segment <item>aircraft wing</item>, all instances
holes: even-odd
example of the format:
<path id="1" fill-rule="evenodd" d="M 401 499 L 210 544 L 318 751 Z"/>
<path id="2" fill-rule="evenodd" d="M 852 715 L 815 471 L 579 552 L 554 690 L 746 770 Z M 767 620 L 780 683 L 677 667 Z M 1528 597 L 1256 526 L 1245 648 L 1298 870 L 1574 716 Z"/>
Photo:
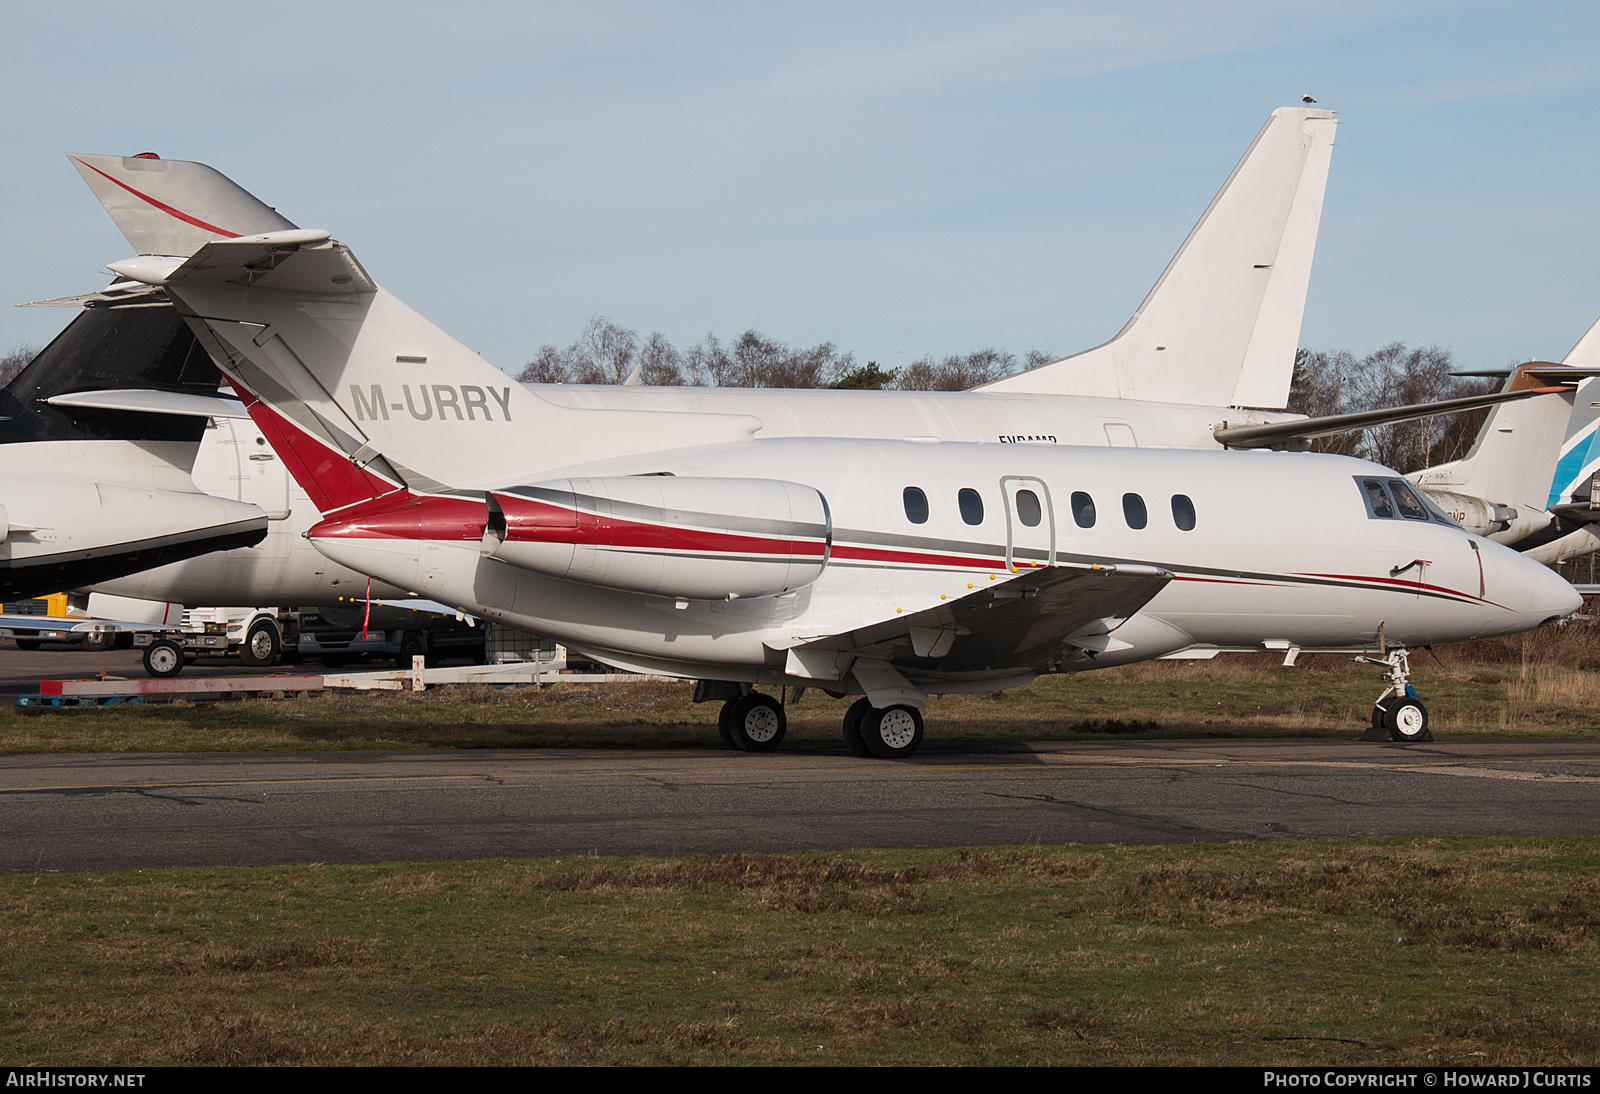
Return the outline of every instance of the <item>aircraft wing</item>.
<path id="1" fill-rule="evenodd" d="M 1101 638 L 1141 609 L 1174 578 L 1170 572 L 1151 566 L 1122 564 L 1095 566 L 1056 566 L 1029 571 L 1003 583 L 910 615 L 899 615 L 854 630 L 798 645 L 789 652 L 801 665 L 846 654 L 886 660 L 902 668 L 936 670 L 943 673 L 1040 666 L 1055 658 L 1074 638 L 1090 649 L 1105 645 Z"/>

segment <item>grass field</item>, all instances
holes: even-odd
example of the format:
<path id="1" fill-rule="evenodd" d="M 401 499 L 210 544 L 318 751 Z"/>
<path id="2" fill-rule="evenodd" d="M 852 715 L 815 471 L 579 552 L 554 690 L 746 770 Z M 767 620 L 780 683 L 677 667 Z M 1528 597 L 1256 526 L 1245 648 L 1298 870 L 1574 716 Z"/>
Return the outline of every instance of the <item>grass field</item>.
<path id="1" fill-rule="evenodd" d="M 385 692 L 315 696 L 297 700 L 153 704 L 0 717 L 0 753 L 135 751 L 574 747 L 721 747 L 715 727 L 718 703 L 690 704 L 688 683 L 644 682 L 609 685 L 557 685 L 541 688 L 436 688 L 417 695 Z M 1282 668 L 1272 656 L 1225 655 L 1208 662 L 1158 661 L 1089 673 L 1043 678 L 1026 687 L 995 695 L 935 696 L 927 707 L 928 740 L 1032 740 L 1136 736 L 1349 736 L 1362 731 L 1382 685 L 1376 670 L 1333 656 L 1305 657 L 1297 668 Z M 1593 735 L 1600 732 L 1600 677 L 1558 645 L 1561 660 L 1539 647 L 1564 640 L 1535 638 L 1442 651 L 1442 666 L 1421 652 L 1413 657 L 1416 686 L 1428 704 L 1436 735 Z M 849 703 L 812 689 L 790 709 L 789 746 L 838 745 L 842 713 Z"/>
<path id="2" fill-rule="evenodd" d="M 1450 839 L 953 851 L 165 870 L 65 875 L 0 875 L 0 1056 L 9 1064 L 911 1063 L 1596 1065 L 1600 1060 L 1600 839 Z M 689 705 L 687 685 L 645 683 L 340 695 L 274 702 L 185 703 L 0 717 L 0 752 L 719 746 L 715 704 Z M 1037 682 L 1002 696 L 935 697 L 928 709 L 932 741 L 1130 737 L 1354 736 L 1380 686 L 1374 672 L 1328 656 L 1285 670 L 1266 657 L 1228 657 L 1208 662 L 1159 662 Z M 1415 656 L 1416 680 L 1442 736 L 1600 734 L 1596 647 L 1586 634 L 1547 634 Z M 789 713 L 794 747 L 836 747 L 844 702 L 811 690 Z"/>
<path id="3" fill-rule="evenodd" d="M 0 877 L 0 1054 L 10 1065 L 61 1064 L 977 1063 L 1282 1064 L 1594 1064 L 1600 1061 L 1600 840 L 1453 839 L 1139 847 L 456 863 L 428 865 L 220 869 Z"/>

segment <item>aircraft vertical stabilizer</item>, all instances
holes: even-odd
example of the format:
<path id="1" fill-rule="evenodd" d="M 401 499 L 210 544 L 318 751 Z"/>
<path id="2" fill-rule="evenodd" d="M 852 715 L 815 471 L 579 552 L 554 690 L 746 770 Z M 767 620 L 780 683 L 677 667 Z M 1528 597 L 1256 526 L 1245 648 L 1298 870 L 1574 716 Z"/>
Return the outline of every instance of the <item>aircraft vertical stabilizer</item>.
<path id="1" fill-rule="evenodd" d="M 1515 510 L 1515 516 L 1507 515 L 1490 537 L 1511 544 L 1549 524 L 1548 498 L 1563 434 L 1574 403 L 1574 389 L 1557 394 L 1541 395 L 1492 407 L 1467 457 L 1408 475 L 1449 508 L 1448 495 L 1481 500 L 1489 505 Z M 1541 381 L 1534 374 L 1543 363 L 1533 362 L 1517 367 L 1508 378 L 1503 390 L 1513 391 L 1534 386 Z"/>
<path id="2" fill-rule="evenodd" d="M 139 255 L 189 256 L 208 241 L 292 229 L 296 226 L 216 170 L 200 163 L 156 158 L 69 154 L 69 158 L 121 231 Z"/>
<path id="3" fill-rule="evenodd" d="M 1092 396 L 1207 405 L 1280 409 L 1286 406 L 1323 202 L 1336 123 L 1333 111 L 1284 107 L 1275 111 L 1139 308 L 1115 339 L 1094 348 L 977 388 L 981 391 Z"/>
<path id="4" fill-rule="evenodd" d="M 349 249 L 323 231 L 297 229 L 223 176 L 201 164 L 74 155 L 98 196 L 136 248 L 167 257 L 113 262 L 113 271 L 163 289 L 241 396 L 252 416 L 321 512 L 328 513 L 405 488 L 422 492 L 481 487 L 494 481 L 509 457 L 520 466 L 555 466 L 634 451 L 655 451 L 694 435 L 696 444 L 747 438 L 761 425 L 747 415 L 588 411 L 558 407 L 526 389 L 373 282 Z M 130 198 L 140 167 L 118 175 L 115 166 L 159 162 L 166 170 L 149 174 L 172 185 L 148 185 Z"/>

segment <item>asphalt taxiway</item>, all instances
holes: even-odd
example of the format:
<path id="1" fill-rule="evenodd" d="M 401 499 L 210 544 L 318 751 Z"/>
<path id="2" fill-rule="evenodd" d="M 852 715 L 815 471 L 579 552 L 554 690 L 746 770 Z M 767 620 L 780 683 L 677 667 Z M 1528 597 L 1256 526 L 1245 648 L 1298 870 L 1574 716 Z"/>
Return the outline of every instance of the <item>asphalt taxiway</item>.
<path id="1" fill-rule="evenodd" d="M 1163 843 L 1273 838 L 1477 834 L 1520 836 L 1600 834 L 1600 740 L 1444 741 L 1419 745 L 1387 745 L 1335 740 L 1060 742 L 1004 746 L 931 743 L 913 760 L 895 763 L 855 759 L 841 749 L 739 754 L 715 750 L 588 750 L 52 755 L 0 757 L 0 870 L 49 871 L 177 866 L 447 860 L 575 854 L 679 854 L 1047 843 Z"/>

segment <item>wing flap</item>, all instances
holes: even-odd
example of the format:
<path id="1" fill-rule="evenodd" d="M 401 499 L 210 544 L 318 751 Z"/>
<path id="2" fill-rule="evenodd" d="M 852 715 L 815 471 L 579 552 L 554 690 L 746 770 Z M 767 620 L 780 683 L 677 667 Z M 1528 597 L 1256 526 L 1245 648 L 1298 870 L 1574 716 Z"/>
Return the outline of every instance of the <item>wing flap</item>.
<path id="1" fill-rule="evenodd" d="M 851 654 L 885 660 L 899 667 L 951 673 L 1038 667 L 1056 658 L 1071 638 L 1108 633 L 1142 608 L 1173 579 L 1171 572 L 1150 566 L 1068 566 L 1031 570 L 1003 583 L 919 612 L 900 615 L 796 647 L 794 663 L 826 659 L 829 654 Z"/>

